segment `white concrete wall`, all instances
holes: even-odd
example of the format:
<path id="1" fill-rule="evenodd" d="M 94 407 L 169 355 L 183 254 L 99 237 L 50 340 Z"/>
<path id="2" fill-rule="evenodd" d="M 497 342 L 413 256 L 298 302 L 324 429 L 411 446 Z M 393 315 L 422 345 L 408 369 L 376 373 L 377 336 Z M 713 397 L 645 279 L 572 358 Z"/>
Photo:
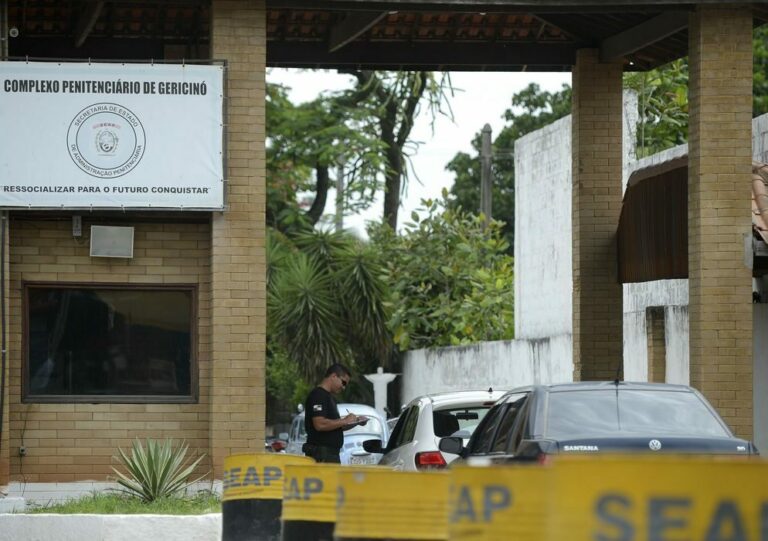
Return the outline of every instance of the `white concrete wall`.
<path id="1" fill-rule="evenodd" d="M 687 310 L 688 298 L 688 280 L 664 280 L 648 282 L 625 284 L 623 305 L 624 313 L 623 337 L 624 377 L 626 381 L 647 381 L 648 371 L 646 320 L 646 309 L 650 307 L 665 307 L 665 331 L 667 382 L 688 384 L 688 314 Z M 669 310 L 670 307 L 686 307 L 686 310 Z M 685 335 L 678 334 L 684 330 Z"/>
<path id="2" fill-rule="evenodd" d="M 768 327 L 768 304 L 753 304 L 753 340 L 754 344 L 753 359 L 754 366 L 753 379 L 753 412 L 754 430 L 753 441 L 764 457 L 768 455 L 768 335 L 765 331 Z"/>
<path id="3" fill-rule="evenodd" d="M 647 381 L 648 377 L 648 363 L 647 348 L 646 325 L 646 316 L 644 311 L 634 311 L 636 312 L 624 313 L 623 328 L 623 347 L 624 355 L 623 376 L 626 381 Z M 627 352 L 630 352 L 632 356 L 631 362 L 627 362 Z"/>
<path id="4" fill-rule="evenodd" d="M 0 541 L 129 541 L 146 540 L 169 541 L 218 541 L 221 537 L 221 514 L 196 515 L 190 516 L 146 515 L 105 515 L 8 514 L 0 516 Z"/>
<path id="5" fill-rule="evenodd" d="M 487 342 L 474 345 L 408 351 L 404 356 L 401 393 L 401 400 L 403 404 L 418 396 L 445 391 L 492 388 L 502 390 L 537 383 L 555 383 L 572 381 L 573 370 L 571 334 L 539 340 L 522 340 Z"/>
<path id="6" fill-rule="evenodd" d="M 527 135 L 515 141 L 515 339 L 535 339 L 572 333 L 572 203 L 571 115 Z M 625 90 L 623 123 L 624 177 L 628 174 L 630 164 L 634 158 L 634 144 L 637 121 L 637 95 L 633 92 Z"/>
<path id="7" fill-rule="evenodd" d="M 753 159 L 761 162 L 768 163 L 768 114 L 765 114 L 753 119 Z"/>
<path id="8" fill-rule="evenodd" d="M 665 344 L 667 361 L 666 366 L 666 383 L 690 385 L 689 354 L 689 325 L 688 306 L 686 305 L 665 306 Z"/>
<path id="9" fill-rule="evenodd" d="M 572 321 L 571 156 L 571 115 L 518 139 L 515 143 L 515 336 L 519 340 L 572 333 Z"/>
<path id="10" fill-rule="evenodd" d="M 623 303 L 624 309 L 624 313 L 629 313 L 637 311 L 644 311 L 648 307 L 655 306 L 678 305 L 688 305 L 688 279 L 676 279 L 674 280 L 660 280 L 656 281 L 625 284 L 624 289 L 624 298 Z"/>

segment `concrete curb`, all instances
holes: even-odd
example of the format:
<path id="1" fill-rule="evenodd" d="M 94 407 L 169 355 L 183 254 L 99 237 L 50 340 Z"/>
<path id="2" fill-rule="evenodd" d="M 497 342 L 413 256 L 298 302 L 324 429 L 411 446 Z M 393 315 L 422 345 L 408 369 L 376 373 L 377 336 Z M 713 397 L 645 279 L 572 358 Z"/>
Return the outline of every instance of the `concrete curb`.
<path id="1" fill-rule="evenodd" d="M 131 541 L 152 539 L 167 541 L 219 541 L 221 537 L 221 513 L 214 513 L 203 515 L 181 516 L 175 515 L 107 515 L 15 514 L 0 514 L 0 541 L 49 541 L 54 538 L 58 541 Z"/>

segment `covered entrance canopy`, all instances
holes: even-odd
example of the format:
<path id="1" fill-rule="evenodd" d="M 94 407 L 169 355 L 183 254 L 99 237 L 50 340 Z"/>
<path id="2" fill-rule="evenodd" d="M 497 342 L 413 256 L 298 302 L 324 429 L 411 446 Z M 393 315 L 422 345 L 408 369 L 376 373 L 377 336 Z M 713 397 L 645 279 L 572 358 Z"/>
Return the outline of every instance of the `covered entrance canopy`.
<path id="1" fill-rule="evenodd" d="M 461 70 L 534 71 L 570 71 L 575 63 L 577 49 L 598 48 L 601 62 L 621 61 L 625 70 L 647 70 L 687 54 L 689 12 L 706 1 L 663 2 L 646 0 L 601 2 L 569 0 L 515 1 L 442 0 L 410 1 L 341 0 L 266 0 L 267 64 L 275 67 Z M 9 39 L 9 56 L 111 59 L 161 58 L 200 58 L 209 57 L 211 2 L 204 0 L 172 0 L 150 1 L 106 0 L 102 1 L 8 0 L 8 26 L 18 32 Z M 768 5 L 753 5 L 754 24 L 768 22 Z"/>
<path id="2" fill-rule="evenodd" d="M 743 251 L 738 242 L 749 229 L 749 201 L 740 191 L 748 188 L 752 74 L 752 26 L 768 21 L 768 7 L 764 2 L 629 0 L 389 0 L 6 0 L 0 9 L 1 52 L 12 57 L 146 60 L 219 59 L 227 61 L 227 184 L 230 196 L 227 210 L 209 217 L 210 257 L 200 257 L 206 291 L 200 300 L 211 321 L 201 326 L 207 334 L 199 352 L 209 363 L 193 430 L 207 442 L 215 475 L 221 476 L 224 456 L 263 447 L 266 332 L 265 201 L 265 72 L 267 66 L 339 69 L 430 69 L 451 70 L 572 71 L 573 362 L 575 379 L 612 379 L 622 362 L 622 291 L 616 272 L 616 231 L 621 207 L 622 145 L 622 71 L 648 69 L 687 54 L 690 59 L 690 153 L 688 163 L 690 302 L 690 383 L 706 394 L 739 436 L 750 438 L 753 429 L 751 272 L 734 262 Z M 3 290 L 11 295 L 10 367 L 5 370 L 16 387 L 0 389 L 10 399 L 0 404 L 0 486 L 10 477 L 9 417 L 14 419 L 14 445 L 20 441 L 21 397 L 18 387 L 22 359 L 21 282 L 48 279 L 44 263 L 38 271 L 7 272 Z M 41 464 L 40 475 L 86 476 L 55 458 Z M 714 199 L 729 209 L 722 213 L 698 202 Z M 4 239 L 12 260 L 20 245 Z M 84 421 L 85 428 L 96 435 L 100 423 Z M 129 411 L 123 405 L 109 405 L 119 414 Z M 76 280 L 65 273 L 56 280 Z M 21 460 L 14 455 L 16 472 Z"/>
<path id="3" fill-rule="evenodd" d="M 688 14 L 700 1 L 665 2 L 649 1 L 631 1 L 587 2 L 571 0 L 515 1 L 449 0 L 416 1 L 332 0 L 268 0 L 268 61 L 270 65 L 286 67 L 458 70 L 544 71 L 570 71 L 576 62 L 576 50 L 586 48 L 599 49 L 601 62 L 622 61 L 625 70 L 647 70 L 688 54 Z M 754 9 L 755 24 L 768 21 L 768 5 Z"/>

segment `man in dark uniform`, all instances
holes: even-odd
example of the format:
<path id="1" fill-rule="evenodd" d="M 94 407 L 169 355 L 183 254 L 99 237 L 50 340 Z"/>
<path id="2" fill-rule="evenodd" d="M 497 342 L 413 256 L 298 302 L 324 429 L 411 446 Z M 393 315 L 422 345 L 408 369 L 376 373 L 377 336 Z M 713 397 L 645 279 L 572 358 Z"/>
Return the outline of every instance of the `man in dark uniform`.
<path id="1" fill-rule="evenodd" d="M 340 463 L 340 450 L 344 442 L 343 431 L 358 425 L 363 425 L 367 423 L 367 418 L 357 416 L 351 413 L 341 418 L 333 395 L 341 392 L 348 384 L 351 376 L 350 371 L 344 366 L 340 364 L 333 364 L 327 370 L 321 383 L 309 393 L 305 403 L 305 425 L 308 439 L 303 448 L 305 455 L 314 458 L 317 462 L 334 463 Z"/>

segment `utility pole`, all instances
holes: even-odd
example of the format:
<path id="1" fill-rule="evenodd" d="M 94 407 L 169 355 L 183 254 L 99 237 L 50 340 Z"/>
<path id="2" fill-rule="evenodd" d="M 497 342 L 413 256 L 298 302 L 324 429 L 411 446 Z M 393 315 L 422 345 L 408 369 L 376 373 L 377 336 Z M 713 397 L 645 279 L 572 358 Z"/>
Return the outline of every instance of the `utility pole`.
<path id="1" fill-rule="evenodd" d="M 482 130 L 481 139 L 481 150 L 480 154 L 481 164 L 481 197 L 480 212 L 484 214 L 486 227 L 492 217 L 492 153 L 493 155 L 491 139 L 492 130 L 489 124 L 485 124 Z"/>
<path id="2" fill-rule="evenodd" d="M 341 232 L 343 228 L 344 192 L 344 161 L 340 156 L 337 162 L 336 196 L 335 228 L 336 232 Z"/>

